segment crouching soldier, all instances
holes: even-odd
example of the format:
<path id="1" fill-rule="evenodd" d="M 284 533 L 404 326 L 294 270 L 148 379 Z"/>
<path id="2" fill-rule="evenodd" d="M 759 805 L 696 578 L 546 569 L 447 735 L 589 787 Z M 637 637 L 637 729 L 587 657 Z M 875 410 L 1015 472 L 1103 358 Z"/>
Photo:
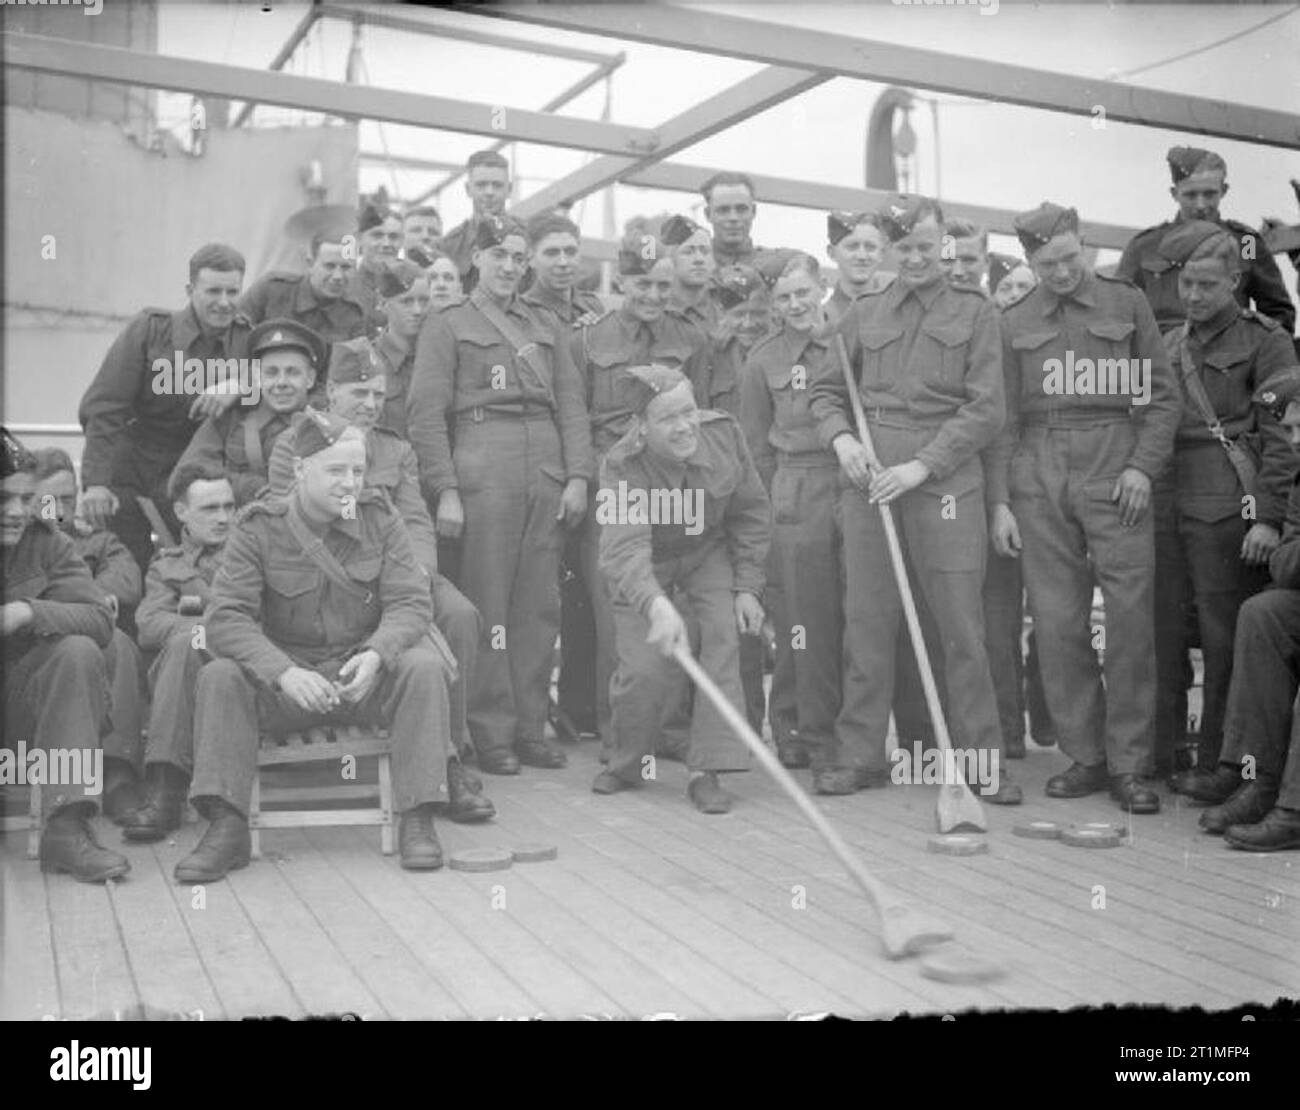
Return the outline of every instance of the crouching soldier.
<path id="1" fill-rule="evenodd" d="M 45 807 L 49 815 L 39 847 L 42 870 L 70 873 L 80 881 L 96 882 L 124 876 L 130 868 L 126 858 L 99 845 L 89 822 L 98 808 L 93 796 L 102 786 L 102 764 L 86 775 L 88 760 L 99 755 L 101 731 L 107 722 L 108 694 L 104 649 L 110 643 L 113 627 L 111 609 L 70 540 L 56 526 L 32 513 L 36 459 L 5 430 L 0 428 L 0 489 L 3 493 L 3 514 L 0 518 L 0 548 L 3 552 L 4 586 L 0 615 L 0 633 L 6 737 L 27 741 L 34 753 L 38 748 L 51 763 L 60 752 L 81 756 L 80 775 L 57 774 L 58 779 L 79 778 L 45 786 Z M 55 765 L 63 772 L 78 766 L 60 758 Z"/>
<path id="2" fill-rule="evenodd" d="M 195 763 L 190 799 L 211 822 L 194 852 L 178 864 L 174 875 L 179 882 L 213 882 L 250 861 L 248 812 L 261 732 L 289 732 L 326 722 L 386 725 L 392 738 L 395 806 L 400 812 L 400 863 L 407 869 L 436 869 L 443 861 L 433 824 L 433 804 L 446 800 L 450 668 L 425 634 L 433 616 L 427 575 L 416 561 L 406 529 L 385 494 L 364 488 L 365 436 L 338 417 L 312 413 L 296 437 L 296 486 L 289 497 L 250 504 L 229 538 L 205 617 L 207 648 L 217 657 L 201 670 L 196 694 Z"/>
<path id="3" fill-rule="evenodd" d="M 1295 713 L 1300 656 L 1300 474 L 1293 473 L 1281 542 L 1268 559 L 1272 586 L 1245 601 L 1238 612 L 1234 645 L 1234 661 L 1223 729 L 1223 747 L 1214 771 L 1198 768 L 1187 777 L 1183 792 L 1201 800 L 1220 802 L 1202 813 L 1199 825 L 1209 833 L 1223 834 L 1228 845 L 1242 850 L 1265 851 L 1300 848 L 1300 717 Z M 1292 368 L 1268 379 L 1254 398 L 1269 408 L 1286 430 L 1293 446 L 1300 447 L 1300 370 Z"/>
<path id="4" fill-rule="evenodd" d="M 607 767 L 592 784 L 596 793 L 615 793 L 653 776 L 653 756 L 665 709 L 670 708 L 675 666 L 669 657 L 677 645 L 687 643 L 686 624 L 667 594 L 675 588 L 691 607 L 701 627 L 701 664 L 737 708 L 742 707 L 738 632 L 756 634 L 764 619 L 760 603 L 770 532 L 768 499 L 737 422 L 726 413 L 697 409 L 690 381 L 680 370 L 654 364 L 628 370 L 638 387 L 633 402 L 637 423 L 609 452 L 603 464 L 597 512 L 602 526 L 599 555 L 613 600 L 618 665 L 611 687 L 612 731 Z M 717 782 L 719 772 L 748 770 L 749 754 L 707 698 L 696 697 L 691 725 L 688 796 L 703 813 L 726 813 L 732 801 Z"/>
<path id="5" fill-rule="evenodd" d="M 194 760 L 193 723 L 199 669 L 211 658 L 205 647 L 205 630 L 200 619 L 210 599 L 211 586 L 235 513 L 235 494 L 231 483 L 219 467 L 183 463 L 170 478 L 169 494 L 176 517 L 182 523 L 181 544 L 161 550 L 149 566 L 144 600 L 137 611 L 138 640 L 143 650 L 157 653 L 148 671 L 151 697 L 144 764 L 145 796 L 143 804 L 123 821 L 124 839 L 140 842 L 157 841 L 180 826 Z"/>

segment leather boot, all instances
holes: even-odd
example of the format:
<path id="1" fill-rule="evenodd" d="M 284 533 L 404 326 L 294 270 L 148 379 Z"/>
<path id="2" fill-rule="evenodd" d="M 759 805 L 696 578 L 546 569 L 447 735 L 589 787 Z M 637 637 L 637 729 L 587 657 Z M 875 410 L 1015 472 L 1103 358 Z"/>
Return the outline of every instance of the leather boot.
<path id="1" fill-rule="evenodd" d="M 521 764 L 544 769 L 558 769 L 567 766 L 568 757 L 564 751 L 543 739 L 529 739 L 519 738 L 514 745 L 514 752 Z"/>
<path id="2" fill-rule="evenodd" d="M 1234 848 L 1252 851 L 1265 852 L 1300 848 L 1300 810 L 1279 807 L 1275 807 L 1258 823 L 1232 825 L 1225 832 L 1225 842 Z"/>
<path id="3" fill-rule="evenodd" d="M 1122 810 L 1136 815 L 1159 813 L 1160 803 L 1159 797 L 1155 792 L 1143 784 L 1136 774 L 1120 774 L 1112 777 L 1110 781 L 1110 794 Z"/>
<path id="4" fill-rule="evenodd" d="M 89 821 L 94 811 L 91 805 L 75 804 L 60 808 L 48 819 L 40 841 L 39 856 L 41 870 L 54 873 L 68 873 L 81 882 L 102 882 L 123 877 L 130 871 L 130 863 L 123 855 L 99 845 Z"/>
<path id="5" fill-rule="evenodd" d="M 145 798 L 143 804 L 121 821 L 124 839 L 134 842 L 149 842 L 163 839 L 168 833 L 180 828 L 190 780 L 179 767 L 161 762 L 148 764 L 146 768 Z"/>
<path id="6" fill-rule="evenodd" d="M 401 868 L 412 870 L 435 870 L 443 866 L 442 850 L 435 831 L 432 806 L 427 804 L 414 807 L 401 814 L 398 837 Z"/>
<path id="7" fill-rule="evenodd" d="M 120 826 L 141 804 L 139 781 L 134 767 L 127 761 L 114 758 L 104 758 L 104 780 L 101 807 L 104 816 Z"/>
<path id="8" fill-rule="evenodd" d="M 1203 811 L 1199 820 L 1200 827 L 1210 834 L 1223 835 L 1230 826 L 1255 824 L 1262 820 L 1274 806 L 1278 792 L 1276 785 L 1261 783 L 1258 779 L 1240 783 L 1239 788 L 1222 804 L 1210 807 Z"/>
<path id="9" fill-rule="evenodd" d="M 230 871 L 248 866 L 251 856 L 251 840 L 247 818 L 232 806 L 220 799 L 213 798 L 208 801 L 207 812 L 210 822 L 202 838 L 192 853 L 175 865 L 174 875 L 177 881 L 183 883 L 215 882 L 223 878 Z"/>
<path id="10" fill-rule="evenodd" d="M 496 813 L 493 803 L 481 793 L 482 782 L 471 776 L 458 759 L 453 758 L 448 761 L 447 778 L 449 801 L 448 817 L 455 823 L 474 823 L 491 819 Z"/>
<path id="11" fill-rule="evenodd" d="M 731 797 L 720 787 L 716 772 L 706 772 L 690 780 L 687 793 L 699 811 L 708 814 L 724 814 L 731 810 Z"/>
<path id="12" fill-rule="evenodd" d="M 846 795 L 855 793 L 858 789 L 856 769 L 851 767 L 832 767 L 812 771 L 812 781 L 814 792 L 820 795 Z"/>
<path id="13" fill-rule="evenodd" d="M 1219 764 L 1212 770 L 1194 769 L 1178 773 L 1172 776 L 1169 783 L 1170 789 L 1195 800 L 1213 805 L 1221 805 L 1242 785 L 1240 768 L 1233 764 Z"/>
<path id="14" fill-rule="evenodd" d="M 1063 798 L 1073 798 L 1086 796 L 1106 788 L 1108 783 L 1107 767 L 1103 764 L 1091 768 L 1074 762 L 1066 771 L 1047 780 L 1045 791 L 1048 797 Z"/>
<path id="15" fill-rule="evenodd" d="M 970 784 L 970 789 L 980 801 L 990 804 L 1008 806 L 1019 805 L 1023 803 L 1023 791 L 1019 785 L 1007 781 L 1005 776 L 999 777 L 997 790 L 990 793 L 985 793 L 983 788 L 976 784 Z"/>

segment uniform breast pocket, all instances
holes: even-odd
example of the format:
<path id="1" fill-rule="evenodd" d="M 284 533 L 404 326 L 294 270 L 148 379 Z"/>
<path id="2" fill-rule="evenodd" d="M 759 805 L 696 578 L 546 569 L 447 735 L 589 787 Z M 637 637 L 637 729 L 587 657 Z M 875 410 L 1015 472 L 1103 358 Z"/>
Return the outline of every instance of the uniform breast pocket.
<path id="1" fill-rule="evenodd" d="M 282 632 L 292 630 L 299 639 L 303 631 L 318 628 L 320 607 L 320 583 L 318 574 L 296 564 L 268 565 L 266 573 L 265 606 L 265 628 Z"/>
<path id="2" fill-rule="evenodd" d="M 963 382 L 966 369 L 967 352 L 973 329 L 971 325 L 954 323 L 941 325 L 925 325 L 922 329 L 925 340 L 921 373 L 923 379 L 933 384 L 956 386 Z"/>
<path id="3" fill-rule="evenodd" d="M 1045 363 L 1052 358 L 1059 358 L 1061 353 L 1059 349 L 1059 330 L 1052 329 L 1023 333 L 1012 337 L 1011 345 L 1017 356 L 1021 378 L 1020 396 L 1025 399 L 1044 395 Z"/>
<path id="4" fill-rule="evenodd" d="M 1207 372 L 1202 375 L 1203 383 L 1215 410 L 1221 417 L 1230 418 L 1244 415 L 1250 411 L 1253 366 L 1249 350 L 1232 348 L 1207 353 L 1203 359 Z"/>
<path id="5" fill-rule="evenodd" d="M 867 389 L 884 389 L 898 378 L 900 370 L 902 328 L 869 327 L 861 329 L 858 337 L 862 350 L 862 386 Z"/>
<path id="6" fill-rule="evenodd" d="M 515 388 L 516 383 L 509 369 L 512 359 L 508 351 L 497 337 L 480 334 L 470 334 L 462 337 L 458 346 L 458 364 L 456 370 L 457 391 L 504 390 Z"/>
<path id="7" fill-rule="evenodd" d="M 591 377 L 591 411 L 593 415 L 628 410 L 635 406 L 635 392 L 632 387 L 634 380 L 627 372 L 626 361 L 622 353 L 610 352 L 592 352 L 589 357 Z"/>
<path id="8" fill-rule="evenodd" d="M 768 372 L 767 381 L 772 400 L 775 424 L 785 430 L 812 424 L 812 420 L 808 405 L 808 379 L 806 375 L 796 378 L 790 367 L 779 373 Z"/>
<path id="9" fill-rule="evenodd" d="M 1126 358 L 1131 354 L 1132 340 L 1136 325 L 1131 321 L 1103 320 L 1087 325 L 1087 331 L 1090 337 L 1090 345 L 1096 349 L 1087 353 L 1090 355 L 1111 358 Z"/>

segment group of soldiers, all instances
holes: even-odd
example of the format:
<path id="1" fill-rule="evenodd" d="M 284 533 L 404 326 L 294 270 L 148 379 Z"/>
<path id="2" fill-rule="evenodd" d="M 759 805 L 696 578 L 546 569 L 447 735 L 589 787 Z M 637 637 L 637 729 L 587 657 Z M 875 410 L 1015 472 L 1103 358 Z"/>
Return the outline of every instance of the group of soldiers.
<path id="1" fill-rule="evenodd" d="M 564 736 L 598 734 L 602 766 L 592 790 L 607 795 L 653 783 L 657 758 L 686 762 L 689 800 L 704 813 L 727 813 L 734 801 L 719 776 L 749 768 L 748 751 L 671 658 L 686 649 L 819 794 L 887 787 L 890 717 L 901 745 L 933 743 L 933 730 L 889 557 L 882 505 L 895 517 L 945 719 L 956 747 L 1022 758 L 1028 734 L 1071 760 L 1045 787 L 1055 799 L 1107 790 L 1123 811 L 1157 813 L 1160 784 L 1207 804 L 1200 823 L 1238 849 L 1300 848 L 1300 729 L 1292 729 L 1300 654 L 1300 382 L 1292 301 L 1258 233 L 1219 214 L 1228 170 L 1215 153 L 1181 146 L 1168 152 L 1176 216 L 1131 241 L 1113 277 L 1093 270 L 1076 211 L 1047 201 L 1014 220 L 1024 259 L 989 253 L 987 232 L 917 195 L 826 218 L 833 288 L 813 254 L 754 245 L 755 188 L 744 174 L 720 172 L 703 185 L 705 223 L 680 214 L 630 224 L 617 259 L 617 308 L 582 287 L 580 230 L 558 210 L 521 223 L 507 215 L 508 163 L 492 150 L 470 157 L 465 184 L 474 215 L 444 235 L 437 210 L 363 207 L 354 233 L 314 239 L 303 274 L 269 273 L 247 287 L 240 253 L 212 243 L 193 254 L 184 309 L 142 311 L 116 339 L 79 407 L 86 440 L 79 473 L 60 450 L 31 451 L 4 435 L 4 636 L 7 733 L 38 748 L 103 747 L 102 807 L 130 842 L 157 840 L 178 827 L 188 798 L 209 823 L 176 879 L 210 882 L 249 862 L 249 808 L 261 736 L 342 722 L 386 727 L 391 738 L 401 866 L 432 870 L 443 863 L 434 816 L 475 823 L 495 816 L 479 775 L 565 767 Z M 125 875 L 130 861 L 95 839 L 96 796 L 74 783 L 49 787 L 41 865 L 92 882 Z M 1203 656 L 1202 713 L 1189 756 L 1190 647 Z M 984 800 L 1014 806 L 1023 794 L 1003 769 Z M 1094 585 L 1104 598 L 1104 628 L 1094 624 Z M 549 693 L 560 642 L 559 705 Z M 1034 631 L 1024 656 L 1026 600 Z"/>

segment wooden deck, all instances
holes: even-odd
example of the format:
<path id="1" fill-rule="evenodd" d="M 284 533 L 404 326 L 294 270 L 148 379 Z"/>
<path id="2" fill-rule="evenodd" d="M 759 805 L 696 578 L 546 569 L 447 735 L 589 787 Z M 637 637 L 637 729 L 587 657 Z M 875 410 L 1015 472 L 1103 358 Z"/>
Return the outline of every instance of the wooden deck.
<path id="1" fill-rule="evenodd" d="M 685 768 L 660 763 L 661 782 L 633 794 L 602 798 L 588 791 L 597 767 L 594 744 L 582 744 L 566 770 L 484 780 L 500 815 L 486 827 L 437 824 L 445 850 L 545 841 L 558 845 L 559 859 L 494 873 L 408 873 L 380 854 L 378 830 L 341 828 L 265 832 L 265 859 L 206 889 L 206 907 L 170 878 L 174 863 L 192 847 L 201 826 L 190 823 L 168 843 L 126 847 L 134 868 L 126 882 L 100 887 L 42 875 L 17 834 L 3 838 L 4 1018 L 82 1017 L 140 1006 L 216 1017 L 351 1011 L 372 1018 L 587 1016 L 777 1017 L 824 1011 L 857 1016 L 1114 1003 L 1196 1004 L 1213 1009 L 1300 995 L 1300 853 L 1256 855 L 1232 851 L 1195 828 L 1198 809 L 1168 795 L 1160 816 L 1133 819 L 1131 845 L 1101 852 L 1011 836 L 1011 825 L 1032 819 L 1113 821 L 1123 817 L 1103 795 L 1068 803 L 1043 797 L 1043 780 L 1065 764 L 1058 751 L 1035 749 L 1010 767 L 1028 799 L 1018 810 L 988 807 L 990 854 L 956 859 L 926 852 L 934 820 L 934 787 L 899 787 L 818 801 L 878 875 L 915 904 L 952 923 L 965 945 L 1006 962 L 1007 977 L 986 986 L 944 985 L 922 977 L 915 961 L 891 962 L 880 955 L 873 912 L 818 839 L 760 770 L 728 782 L 741 801 L 727 817 L 700 816 L 684 799 Z M 115 845 L 119 835 L 100 821 L 101 838 Z"/>

